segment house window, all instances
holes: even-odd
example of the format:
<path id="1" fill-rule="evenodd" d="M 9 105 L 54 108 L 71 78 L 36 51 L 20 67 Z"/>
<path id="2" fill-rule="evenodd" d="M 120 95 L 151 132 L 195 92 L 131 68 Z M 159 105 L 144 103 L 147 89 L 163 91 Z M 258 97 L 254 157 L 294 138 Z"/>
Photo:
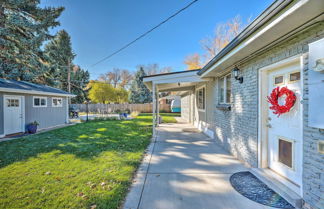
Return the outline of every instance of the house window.
<path id="1" fill-rule="evenodd" d="M 47 107 L 47 98 L 45 97 L 34 97 L 33 100 L 33 107 Z"/>
<path id="2" fill-rule="evenodd" d="M 227 104 L 231 103 L 231 74 L 228 75 L 223 77 L 222 76 L 219 80 L 219 103 L 222 104 Z"/>
<path id="3" fill-rule="evenodd" d="M 197 104 L 198 110 L 203 110 L 204 112 L 205 108 L 205 87 L 201 87 L 203 88 L 199 88 L 196 93 L 197 95 Z"/>
<path id="4" fill-rule="evenodd" d="M 62 107 L 62 98 L 52 98 L 52 107 Z"/>

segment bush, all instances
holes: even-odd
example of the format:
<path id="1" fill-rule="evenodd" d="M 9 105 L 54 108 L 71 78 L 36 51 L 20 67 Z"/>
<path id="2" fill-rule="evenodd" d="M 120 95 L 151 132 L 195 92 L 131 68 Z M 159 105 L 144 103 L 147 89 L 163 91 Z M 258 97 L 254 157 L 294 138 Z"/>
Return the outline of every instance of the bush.
<path id="1" fill-rule="evenodd" d="M 131 114 L 131 118 L 132 116 L 134 118 L 138 116 L 140 113 L 139 111 L 135 111 L 131 112 L 130 116 Z"/>

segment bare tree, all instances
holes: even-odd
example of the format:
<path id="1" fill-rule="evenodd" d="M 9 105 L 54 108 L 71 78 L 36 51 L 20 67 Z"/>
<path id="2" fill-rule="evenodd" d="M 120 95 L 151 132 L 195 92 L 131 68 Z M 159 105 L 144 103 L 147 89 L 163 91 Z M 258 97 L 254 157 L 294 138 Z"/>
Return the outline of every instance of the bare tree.
<path id="1" fill-rule="evenodd" d="M 154 63 L 155 64 L 142 65 L 138 65 L 137 68 L 140 69 L 142 67 L 144 70 L 147 76 L 148 75 L 153 75 L 163 73 L 167 73 L 172 71 L 172 68 L 168 66 L 166 67 L 160 68 L 158 64 Z"/>
<path id="2" fill-rule="evenodd" d="M 201 67 L 200 55 L 197 53 L 190 55 L 185 58 L 184 63 L 185 64 L 187 65 L 187 70 L 191 70 L 200 69 Z"/>
<path id="3" fill-rule="evenodd" d="M 161 68 L 159 73 L 168 73 L 172 71 L 172 67 L 169 66 Z"/>
<path id="4" fill-rule="evenodd" d="M 121 81 L 120 86 L 123 88 L 127 87 L 125 86 L 128 85 L 133 78 L 133 75 L 128 71 L 130 70 L 125 69 L 121 71 Z"/>
<path id="5" fill-rule="evenodd" d="M 113 70 L 100 75 L 98 78 L 98 80 L 112 85 L 115 89 L 116 88 L 119 86 L 123 88 L 125 88 L 133 78 L 133 76 L 130 72 L 129 70 L 125 69 L 114 68 Z"/>
<path id="6" fill-rule="evenodd" d="M 205 38 L 206 39 L 201 40 L 201 43 L 202 47 L 205 51 L 204 57 L 205 59 L 205 63 L 206 63 L 212 59 L 219 52 L 234 38 L 242 31 L 245 26 L 243 23 L 241 16 L 237 15 L 237 16 L 231 19 L 225 23 L 222 23 L 217 25 L 213 35 Z"/>
<path id="7" fill-rule="evenodd" d="M 115 88 L 116 88 L 118 84 L 121 80 L 121 70 L 118 68 L 113 68 L 113 70 L 112 71 L 107 73 L 108 79 L 110 82 L 114 87 Z"/>
<path id="8" fill-rule="evenodd" d="M 111 84 L 108 78 L 108 74 L 107 76 L 108 73 L 102 73 L 104 74 L 100 74 L 98 78 L 98 82 L 99 81 L 106 83 Z"/>

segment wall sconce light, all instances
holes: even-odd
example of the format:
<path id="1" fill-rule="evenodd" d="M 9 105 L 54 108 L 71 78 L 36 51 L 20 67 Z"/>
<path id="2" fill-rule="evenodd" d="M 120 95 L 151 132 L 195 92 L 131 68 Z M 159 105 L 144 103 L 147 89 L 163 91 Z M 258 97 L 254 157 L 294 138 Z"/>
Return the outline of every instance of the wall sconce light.
<path id="1" fill-rule="evenodd" d="M 243 83 L 243 78 L 241 75 L 239 78 L 239 73 L 240 69 L 236 67 L 233 69 L 234 78 L 237 80 L 239 80 L 239 83 Z"/>

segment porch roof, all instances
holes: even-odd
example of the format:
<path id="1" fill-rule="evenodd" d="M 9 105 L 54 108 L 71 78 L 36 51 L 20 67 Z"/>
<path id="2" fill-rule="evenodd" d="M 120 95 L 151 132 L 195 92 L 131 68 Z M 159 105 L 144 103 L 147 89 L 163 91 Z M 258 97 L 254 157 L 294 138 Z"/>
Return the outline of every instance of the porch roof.
<path id="1" fill-rule="evenodd" d="M 158 91 L 185 91 L 193 89 L 193 86 L 201 82 L 205 82 L 209 80 L 208 78 L 201 78 L 197 73 L 200 69 L 196 70 L 190 70 L 182 71 L 167 73 L 148 76 L 144 76 L 143 79 L 144 84 L 151 90 L 154 83 L 156 86 Z"/>

